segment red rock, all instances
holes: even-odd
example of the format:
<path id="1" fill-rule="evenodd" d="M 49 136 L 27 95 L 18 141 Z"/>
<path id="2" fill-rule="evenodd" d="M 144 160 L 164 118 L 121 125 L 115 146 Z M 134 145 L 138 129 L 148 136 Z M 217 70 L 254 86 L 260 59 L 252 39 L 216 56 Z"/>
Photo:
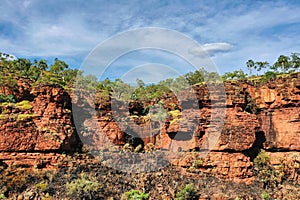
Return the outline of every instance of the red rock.
<path id="1" fill-rule="evenodd" d="M 7 113 L 4 118 L 0 120 L 0 151 L 23 151 L 27 152 L 38 151 L 72 151 L 80 146 L 75 134 L 75 130 L 73 124 L 70 112 L 63 112 L 67 109 L 71 109 L 69 94 L 65 93 L 62 87 L 55 85 L 44 85 L 42 86 L 38 86 L 32 90 L 31 94 L 32 94 L 34 98 L 31 104 L 34 107 L 25 111 L 21 111 L 15 114 L 12 109 L 12 113 Z M 23 118 L 19 119 L 18 117 L 23 115 Z"/>

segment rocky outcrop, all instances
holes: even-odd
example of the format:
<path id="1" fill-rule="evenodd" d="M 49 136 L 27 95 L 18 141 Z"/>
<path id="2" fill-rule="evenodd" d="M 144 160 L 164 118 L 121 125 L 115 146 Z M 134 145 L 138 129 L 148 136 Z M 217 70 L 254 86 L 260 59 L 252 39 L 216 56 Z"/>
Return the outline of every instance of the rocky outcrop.
<path id="1" fill-rule="evenodd" d="M 33 98 L 33 97 L 30 93 L 32 86 L 32 81 L 28 79 L 20 78 L 18 79 L 17 79 L 14 86 L 10 85 L 1 85 L 0 88 L 0 94 L 4 94 L 6 95 L 13 94 L 17 101 L 25 100 L 23 99 L 32 100 Z"/>
<path id="2" fill-rule="evenodd" d="M 124 135 L 128 134 L 132 137 L 141 137 L 140 143 L 144 145 L 150 142 L 155 144 L 159 148 L 170 151 L 199 149 L 208 147 L 212 135 L 216 134 L 220 129 L 212 123 L 222 117 L 220 113 L 225 112 L 221 132 L 214 146 L 209 149 L 213 151 L 209 158 L 220 163 L 214 166 L 219 177 L 230 179 L 246 179 L 251 178 L 252 170 L 251 168 L 253 160 L 262 148 L 270 152 L 270 155 L 277 157 L 276 151 L 299 151 L 300 121 L 300 73 L 296 73 L 288 76 L 265 82 L 261 80 L 233 81 L 225 82 L 224 85 L 226 96 L 224 97 L 222 92 L 209 92 L 209 89 L 218 88 L 217 84 L 209 87 L 205 85 L 197 85 L 193 88 L 197 97 L 199 105 L 199 109 L 193 109 L 193 103 L 189 95 L 181 94 L 180 104 L 175 95 L 163 97 L 160 101 L 164 103 L 164 109 L 171 114 L 166 118 L 163 124 L 156 124 L 150 120 L 145 120 L 145 115 L 141 114 L 141 105 L 137 106 L 135 111 L 137 116 L 128 123 L 127 122 L 128 129 L 124 129 L 120 123 L 115 121 L 114 114 L 110 111 L 111 106 L 106 102 L 97 105 L 106 105 L 105 109 L 102 107 L 99 112 L 100 130 L 102 126 L 102 133 L 112 139 L 114 143 L 122 144 L 129 141 L 116 141 L 116 138 L 125 139 Z M 116 106 L 120 108 L 117 113 L 124 113 L 129 110 L 124 106 Z M 230 168 L 223 162 L 228 162 L 239 167 Z M 184 161 L 175 161 L 179 166 L 185 166 Z M 112 132 L 108 125 L 110 122 L 116 132 Z M 242 162 L 236 161 L 237 157 L 243 157 Z M 179 111 L 176 116 L 172 115 L 173 110 Z M 109 118 L 106 124 L 103 122 Z M 197 127 L 193 127 L 196 121 Z M 187 114 L 184 114 L 183 108 Z"/>
<path id="3" fill-rule="evenodd" d="M 261 125 L 261 130 L 265 133 L 266 141 L 264 144 L 264 148 L 272 150 L 289 151 L 300 151 L 300 138 L 299 140 L 300 132 L 300 117 L 299 115 L 300 111 L 300 107 L 284 107 L 279 109 L 274 109 L 268 110 L 263 112 L 258 115 Z"/>
<path id="4" fill-rule="evenodd" d="M 79 143 L 76 137 L 75 129 L 73 125 L 71 111 L 71 100 L 68 94 L 64 92 L 63 88 L 57 85 L 41 85 L 34 88 L 30 93 L 33 97 L 33 101 L 24 101 L 17 103 L 2 104 L 1 107 L 2 112 L 0 122 L 0 152 L 54 152 L 73 151 L 80 148 Z"/>
<path id="5" fill-rule="evenodd" d="M 196 85 L 192 88 L 196 97 L 196 103 L 189 94 L 188 90 L 181 92 L 180 99 L 173 95 L 166 95 L 160 99 L 163 109 L 157 119 L 150 116 L 160 112 L 159 108 L 156 108 L 157 102 L 130 102 L 126 104 L 114 99 L 103 98 L 98 93 L 95 100 L 86 93 L 81 94 L 80 98 L 73 94 L 73 108 L 71 108 L 71 97 L 58 85 L 39 85 L 28 92 L 28 87 L 19 83 L 19 92 L 23 90 L 24 95 L 18 95 L 18 104 L 1 104 L 0 129 L 0 159 L 8 163 L 14 163 L 14 152 L 23 153 L 20 159 L 30 163 L 37 153 L 50 154 L 45 156 L 44 162 L 52 166 L 56 159 L 52 154 L 79 150 L 81 146 L 76 134 L 76 129 L 87 150 L 109 149 L 113 146 L 120 148 L 126 143 L 131 143 L 135 148 L 140 144 L 145 147 L 148 143 L 153 143 L 159 150 L 173 152 L 183 152 L 182 157 L 172 160 L 172 164 L 189 169 L 195 167 L 195 160 L 201 160 L 197 169 L 204 173 L 209 173 L 228 180 L 239 181 L 253 181 L 252 167 L 253 161 L 261 149 L 265 149 L 272 159 L 272 165 L 277 166 L 287 161 L 285 165 L 290 179 L 299 181 L 298 161 L 295 155 L 299 156 L 300 146 L 300 80 L 300 73 L 262 83 L 258 80 L 224 82 L 224 91 L 218 90 L 221 85 L 216 83 L 209 86 L 202 84 Z M 202 152 L 204 149 L 211 152 L 206 156 L 193 158 L 191 151 Z M 25 100 L 31 101 L 25 105 L 19 103 Z M 90 101 L 82 101 L 82 98 L 90 98 Z M 72 116 L 71 109 L 77 114 Z"/>
<path id="6" fill-rule="evenodd" d="M 195 152 L 190 152 L 188 153 L 184 153 L 180 159 L 174 161 L 173 164 L 182 167 L 186 168 L 191 172 L 195 171 L 216 176 L 225 179 L 236 182 L 241 182 L 241 181 L 249 183 L 254 180 L 252 170 L 253 165 L 248 157 L 241 153 L 214 152 L 211 152 L 206 155 L 201 155 L 201 153 Z"/>

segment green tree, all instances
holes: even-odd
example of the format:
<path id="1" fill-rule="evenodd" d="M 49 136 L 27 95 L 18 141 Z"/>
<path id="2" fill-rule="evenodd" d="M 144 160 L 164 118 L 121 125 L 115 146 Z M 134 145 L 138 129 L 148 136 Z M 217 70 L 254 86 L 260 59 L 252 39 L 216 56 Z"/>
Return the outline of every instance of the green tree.
<path id="1" fill-rule="evenodd" d="M 62 73 L 62 75 L 64 82 L 65 85 L 69 85 L 69 86 L 73 85 L 73 84 L 76 80 L 77 75 L 79 72 L 79 70 L 77 69 L 65 69 Z"/>
<path id="2" fill-rule="evenodd" d="M 225 73 L 222 77 L 223 80 L 241 80 L 246 78 L 247 77 L 247 73 L 246 75 L 242 70 L 236 70 L 232 72 L 229 72 Z"/>
<path id="3" fill-rule="evenodd" d="M 32 64 L 31 64 L 30 60 L 22 58 L 17 59 L 19 60 L 14 61 L 11 69 L 12 71 L 10 72 L 16 72 L 16 74 L 19 74 L 19 72 L 22 77 L 28 78 L 29 74 L 29 72 L 28 74 L 30 68 Z"/>
<path id="4" fill-rule="evenodd" d="M 293 69 L 294 70 L 298 70 L 300 67 L 300 60 L 299 53 L 292 53 L 290 57 L 291 59 L 290 63 L 291 61 L 291 65 Z"/>
<path id="5" fill-rule="evenodd" d="M 208 73 L 207 74 L 207 80 L 206 81 L 210 82 L 214 82 L 220 80 L 221 80 L 221 79 L 220 75 L 216 72 L 210 72 Z"/>
<path id="6" fill-rule="evenodd" d="M 252 75 L 252 69 L 254 68 L 255 64 L 255 62 L 254 61 L 250 59 L 250 60 L 247 61 L 246 64 L 249 71 L 250 75 Z"/>
<path id="7" fill-rule="evenodd" d="M 39 79 L 40 75 L 40 71 L 37 67 L 33 65 L 33 66 L 30 67 L 28 71 L 28 78 L 29 78 L 34 81 L 37 81 Z"/>
<path id="8" fill-rule="evenodd" d="M 266 61 L 260 62 L 262 61 L 257 61 L 259 62 L 255 62 L 254 68 L 259 72 L 263 69 L 265 70 L 266 69 L 269 67 L 269 63 Z"/>
<path id="9" fill-rule="evenodd" d="M 145 87 L 145 83 L 140 79 L 136 79 L 136 83 L 138 88 L 144 88 Z"/>
<path id="10" fill-rule="evenodd" d="M 68 64 L 67 64 L 63 61 L 62 61 L 57 58 L 55 58 L 54 64 L 50 66 L 50 72 L 56 75 L 60 75 L 64 69 L 65 70 L 67 67 L 68 69 Z"/>
<path id="11" fill-rule="evenodd" d="M 48 67 L 47 62 L 46 60 L 42 60 L 36 61 L 36 59 L 34 63 L 39 70 L 43 71 L 47 70 Z"/>
<path id="12" fill-rule="evenodd" d="M 202 68 L 198 70 L 197 70 L 194 72 L 190 72 L 184 75 L 184 76 L 190 85 L 193 85 L 198 83 L 206 81 L 205 80 L 206 76 L 204 76 L 208 73 Z"/>
<path id="13" fill-rule="evenodd" d="M 115 98 L 125 100 L 130 100 L 131 98 L 131 96 L 134 91 L 134 87 L 133 87 L 130 85 L 125 83 L 120 79 L 116 79 L 112 85 L 112 91 Z"/>
<path id="14" fill-rule="evenodd" d="M 44 75 L 44 74 L 48 67 L 47 61 L 45 60 L 38 60 L 40 61 L 34 60 L 34 67 L 36 67 L 31 70 L 34 70 L 35 73 L 38 73 L 36 77 L 36 80 Z"/>
<path id="15" fill-rule="evenodd" d="M 278 72 L 280 71 L 284 73 L 285 73 L 289 70 L 291 66 L 290 63 L 290 59 L 289 57 L 284 55 L 280 55 L 277 60 L 271 68 L 272 69 Z"/>

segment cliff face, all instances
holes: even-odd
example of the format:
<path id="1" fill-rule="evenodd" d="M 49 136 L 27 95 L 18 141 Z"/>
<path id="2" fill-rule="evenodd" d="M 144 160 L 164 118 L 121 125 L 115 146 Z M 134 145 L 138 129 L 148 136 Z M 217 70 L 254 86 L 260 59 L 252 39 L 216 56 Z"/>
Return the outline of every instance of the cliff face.
<path id="1" fill-rule="evenodd" d="M 235 151 L 239 152 L 247 150 L 251 148 L 258 138 L 265 149 L 276 150 L 296 151 L 300 150 L 299 145 L 300 120 L 299 116 L 300 100 L 300 74 L 295 74 L 285 78 L 279 78 L 261 85 L 257 85 L 250 81 L 244 82 L 241 81 L 224 83 L 226 95 L 226 109 L 220 110 L 226 113 L 224 121 L 224 125 L 218 143 L 213 149 L 216 151 Z M 212 106 L 209 100 L 208 88 L 202 85 L 199 85 L 194 87 L 198 99 L 201 105 L 199 110 L 191 109 L 186 111 L 190 116 L 197 115 L 198 123 L 197 131 L 190 140 L 194 140 L 187 149 L 192 149 L 198 147 L 202 144 L 203 137 L 210 127 L 211 108 Z M 162 135 L 156 137 L 154 141 L 156 145 L 166 148 L 168 147 L 168 142 L 172 142 L 172 135 L 179 131 L 189 133 L 189 127 L 180 127 L 182 117 L 182 113 L 179 113 L 178 122 L 173 118 L 167 119 L 161 130 Z M 115 118 L 109 116 L 115 115 L 111 111 L 110 104 L 105 107 L 100 109 L 99 115 L 100 125 L 105 133 L 117 143 L 123 138 L 113 134 L 111 129 L 114 129 L 115 134 L 120 134 L 121 129 L 115 122 Z M 181 108 L 176 97 L 171 96 L 164 99 L 164 106 L 166 110 L 171 103 Z M 128 109 L 120 104 L 117 113 L 126 116 L 122 113 L 128 112 Z M 145 123 L 139 123 L 137 118 L 133 127 L 138 127 L 142 130 Z M 151 141 L 146 136 L 142 137 L 145 144 Z M 185 99 L 181 99 L 181 105 L 188 101 L 187 95 Z M 161 137 L 166 140 L 161 142 Z M 103 105 L 108 102 L 98 104 Z"/>
<path id="2" fill-rule="evenodd" d="M 224 82 L 224 86 L 226 94 L 226 110 L 222 105 L 217 108 L 226 113 L 221 134 L 217 142 L 209 156 L 202 158 L 203 162 L 200 168 L 205 171 L 230 180 L 251 180 L 253 175 L 253 160 L 257 155 L 261 149 L 265 149 L 269 155 L 272 155 L 272 162 L 275 166 L 280 164 L 279 160 L 293 156 L 297 158 L 294 162 L 299 164 L 300 152 L 300 115 L 300 73 L 262 83 L 257 80 L 239 81 Z M 148 136 L 153 134 L 149 132 L 149 122 L 140 123 L 141 117 L 130 122 L 130 130 L 126 130 L 129 135 L 142 138 L 143 146 L 152 141 L 158 148 L 169 150 L 175 147 L 181 146 L 184 150 L 203 148 L 203 144 L 211 137 L 213 127 L 210 124 L 210 118 L 213 111 L 211 101 L 216 102 L 218 98 L 210 97 L 208 89 L 205 85 L 196 85 L 194 89 L 198 99 L 200 107 L 199 110 L 185 108 L 190 118 L 197 115 L 199 122 L 195 132 L 191 135 L 191 127 L 185 126 L 181 119 L 184 119 L 183 112 L 177 113 L 178 116 L 172 118 L 167 119 L 158 132 L 151 137 Z M 99 123 L 103 133 L 116 143 L 122 144 L 127 141 L 118 139 L 123 139 L 124 130 L 120 127 L 120 123 L 116 123 L 113 118 L 107 117 L 112 115 L 109 105 L 100 109 Z M 165 109 L 169 109 L 170 105 L 175 105 L 181 109 L 181 105 L 189 102 L 189 96 L 184 96 L 179 105 L 177 98 L 173 96 L 166 97 L 162 99 Z M 174 161 L 174 164 L 184 167 L 189 167 L 193 165 L 193 161 L 187 152 L 187 159 L 184 155 L 181 159 Z M 175 137 L 178 132 L 191 136 L 185 142 Z M 118 113 L 124 113 L 129 110 L 125 107 L 119 106 Z M 299 174 L 293 178 L 300 181 Z M 107 102 L 98 104 L 104 106 Z M 284 151 L 284 156 L 280 151 Z M 173 119 L 177 117 L 178 121 Z M 155 127 L 155 123 L 151 128 Z"/>
<path id="3" fill-rule="evenodd" d="M 0 133 L 0 160 L 3 160 L 10 164 L 15 163 L 19 163 L 30 166 L 35 165 L 36 158 L 38 158 L 42 161 L 43 159 L 53 163 L 56 158 L 55 153 L 76 151 L 80 149 L 80 143 L 76 136 L 75 128 L 73 124 L 71 110 L 71 100 L 68 94 L 59 85 L 42 85 L 35 87 L 30 91 L 30 87 L 23 87 L 25 84 L 19 84 L 23 95 L 18 94 L 19 103 L 2 103 L 1 106 Z"/>
<path id="4" fill-rule="evenodd" d="M 181 158 L 173 160 L 173 164 L 186 168 L 193 166 L 196 159 L 201 160 L 200 170 L 229 180 L 240 181 L 251 181 L 253 177 L 253 160 L 261 149 L 265 149 L 272 158 L 271 162 L 276 166 L 282 164 L 282 160 L 286 161 L 286 166 L 290 166 L 294 163 L 299 164 L 294 168 L 286 168 L 291 175 L 291 179 L 300 182 L 299 167 L 300 159 L 300 74 L 298 73 L 261 84 L 254 81 L 233 81 L 224 83 L 226 96 L 222 96 L 225 100 L 225 104 L 218 103 L 219 96 L 210 96 L 207 85 L 198 85 L 194 86 L 200 108 L 195 110 L 191 104 L 189 108 L 190 97 L 183 94 L 180 104 L 176 96 L 166 96 L 161 99 L 164 109 L 168 111 L 170 116 L 162 123 L 151 121 L 141 114 L 144 108 L 141 102 L 136 102 L 126 105 L 119 101 L 113 100 L 113 106 L 109 99 L 101 99 L 86 106 L 78 97 L 73 99 L 73 108 L 81 115 L 73 118 L 80 127 L 76 127 L 78 132 L 81 136 L 82 141 L 93 149 L 102 149 L 109 148 L 110 143 L 121 145 L 131 141 L 134 145 L 152 143 L 158 148 L 166 150 L 172 150 L 179 147 L 183 150 Z M 30 105 L 24 106 L 16 104 L 7 104 L 1 105 L 2 113 L 0 119 L 0 159 L 9 164 L 14 163 L 17 158 L 27 160 L 28 166 L 34 158 L 44 156 L 44 161 L 53 165 L 63 151 L 75 151 L 80 148 L 80 142 L 77 137 L 71 111 L 71 98 L 60 86 L 40 85 L 29 91 L 27 86 L 19 82 L 19 89 L 14 91 L 19 100 L 30 100 Z M 212 125 L 212 120 L 217 121 L 223 112 L 226 113 L 220 136 L 208 155 L 204 157 L 197 151 L 205 146 L 213 134 L 217 132 Z M 83 107 L 87 107 L 95 110 L 95 115 L 91 116 Z M 121 123 L 117 121 L 129 113 L 135 113 Z M 179 133 L 187 137 L 183 139 L 175 135 Z M 211 102 L 215 102 L 216 106 L 213 111 Z M 211 117 L 213 112 L 216 112 L 213 119 Z M 112 105 L 117 112 L 113 113 Z M 187 152 L 193 149 L 197 152 Z M 179 110 L 183 110 L 184 105 L 185 113 Z M 82 97 L 87 97 L 83 93 Z"/>

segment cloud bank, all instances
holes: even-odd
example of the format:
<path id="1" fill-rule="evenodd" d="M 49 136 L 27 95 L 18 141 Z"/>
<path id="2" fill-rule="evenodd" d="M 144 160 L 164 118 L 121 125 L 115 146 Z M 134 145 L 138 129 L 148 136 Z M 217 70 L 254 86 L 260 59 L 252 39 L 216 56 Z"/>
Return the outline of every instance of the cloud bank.
<path id="1" fill-rule="evenodd" d="M 81 0 L 75 1 L 69 0 L 63 1 L 55 0 L 49 1 L 27 0 L 23 1 L 13 0 L 2 0 L 0 6 L 0 51 L 10 53 L 19 56 L 24 56 L 32 59 L 43 57 L 49 58 L 57 57 L 64 59 L 72 65 L 78 67 L 88 53 L 100 43 L 118 33 L 140 27 L 159 27 L 171 29 L 184 33 L 202 45 L 202 49 L 207 51 L 222 72 L 242 68 L 248 59 L 273 61 L 281 54 L 289 54 L 293 52 L 300 52 L 300 14 L 300 2 L 284 0 L 270 1 L 213 1 L 202 1 L 192 0 L 188 2 L 179 0 L 173 1 L 132 1 L 128 2 L 120 1 L 85 1 Z M 198 56 L 203 54 L 201 49 L 194 49 L 190 52 Z"/>

